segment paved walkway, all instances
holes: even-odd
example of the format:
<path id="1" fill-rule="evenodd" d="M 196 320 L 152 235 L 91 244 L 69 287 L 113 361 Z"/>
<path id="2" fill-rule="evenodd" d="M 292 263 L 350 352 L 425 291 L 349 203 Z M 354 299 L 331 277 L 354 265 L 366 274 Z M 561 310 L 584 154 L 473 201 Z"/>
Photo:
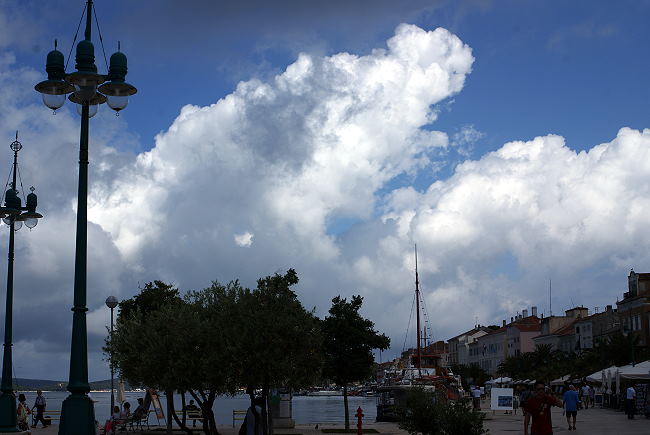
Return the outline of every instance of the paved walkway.
<path id="1" fill-rule="evenodd" d="M 552 415 L 553 428 L 554 434 L 588 434 L 623 435 L 650 434 L 650 419 L 637 415 L 634 420 L 628 420 L 624 413 L 608 409 L 592 408 L 578 412 L 576 423 L 576 431 L 569 431 L 566 419 L 561 408 L 553 408 Z M 502 411 L 497 411 L 494 415 L 489 410 L 486 415 L 485 427 L 489 429 L 491 434 L 523 434 L 523 417 L 520 412 L 516 415 L 506 414 Z"/>
<path id="2" fill-rule="evenodd" d="M 638 416 L 633 420 L 628 420 L 624 413 L 611 410 L 598 408 L 579 411 L 576 424 L 577 431 L 568 431 L 568 426 L 560 408 L 553 408 L 552 418 L 554 434 L 558 434 L 621 435 L 650 435 L 650 419 Z M 507 434 L 523 434 L 523 417 L 519 412 L 517 415 L 505 414 L 501 411 L 494 414 L 487 410 L 485 425 L 492 435 Z M 337 428 L 341 429 L 344 425 L 328 425 L 319 425 L 317 430 L 315 425 L 298 425 L 293 429 L 276 429 L 277 434 L 323 435 L 320 429 L 329 428 Z M 365 424 L 363 428 L 373 428 L 385 435 L 408 435 L 405 431 L 400 430 L 396 423 L 382 423 L 374 422 Z M 57 435 L 58 425 L 53 425 L 47 428 L 41 428 L 31 429 L 31 435 Z M 234 428 L 230 425 L 219 425 L 218 429 L 222 435 L 237 435 L 239 427 Z M 178 435 L 185 433 L 177 430 L 173 434 Z M 118 432 L 117 435 L 126 435 L 126 432 Z M 164 431 L 156 431 L 157 434 L 164 434 Z M 356 428 L 356 424 L 352 424 L 352 428 Z M 202 433 L 197 431 L 197 435 Z"/>

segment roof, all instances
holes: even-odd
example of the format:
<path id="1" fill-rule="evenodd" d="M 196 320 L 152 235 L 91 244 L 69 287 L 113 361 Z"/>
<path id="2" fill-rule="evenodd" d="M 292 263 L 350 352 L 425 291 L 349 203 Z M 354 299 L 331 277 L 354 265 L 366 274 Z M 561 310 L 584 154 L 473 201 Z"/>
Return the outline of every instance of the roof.
<path id="1" fill-rule="evenodd" d="M 481 326 L 477 328 L 476 327 L 463 333 L 453 337 L 447 340 L 448 342 L 459 338 L 463 336 L 468 335 L 481 331 L 485 331 L 487 328 Z"/>
<path id="2" fill-rule="evenodd" d="M 501 327 L 499 328 L 491 331 L 486 334 L 485 336 L 479 338 L 483 338 L 485 337 L 502 333 L 506 331 L 506 327 Z"/>
<path id="3" fill-rule="evenodd" d="M 570 335 L 574 334 L 575 331 L 574 326 L 576 322 L 577 321 L 573 321 L 566 325 L 553 332 L 554 335 L 563 336 Z"/>
<path id="4" fill-rule="evenodd" d="M 542 327 L 538 324 L 514 324 L 516 325 L 512 325 L 517 328 L 520 332 L 531 332 L 540 331 Z"/>

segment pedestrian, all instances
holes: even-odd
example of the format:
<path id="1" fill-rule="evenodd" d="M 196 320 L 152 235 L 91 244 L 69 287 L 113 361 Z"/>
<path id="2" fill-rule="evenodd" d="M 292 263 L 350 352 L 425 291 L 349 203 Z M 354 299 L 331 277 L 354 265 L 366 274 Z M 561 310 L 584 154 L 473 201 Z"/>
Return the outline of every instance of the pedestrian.
<path id="1" fill-rule="evenodd" d="M 562 407 L 562 402 L 550 394 L 546 393 L 545 384 L 543 381 L 536 381 L 535 386 L 535 394 L 526 401 L 525 411 L 530 415 L 532 422 L 530 430 L 530 435 L 553 435 L 552 427 L 551 412 L 551 406 Z M 529 435 L 528 426 L 524 425 L 524 435 Z"/>
<path id="2" fill-rule="evenodd" d="M 29 427 L 27 419 L 29 414 L 31 414 L 30 410 L 26 404 L 26 400 L 25 395 L 21 393 L 19 396 L 19 403 L 17 407 L 17 419 L 18 427 L 20 431 L 27 431 Z"/>
<path id="3" fill-rule="evenodd" d="M 590 396 L 590 401 L 592 408 L 595 406 L 595 389 L 594 387 L 590 387 L 589 398 Z M 602 406 L 602 401 L 601 404 Z"/>
<path id="4" fill-rule="evenodd" d="M 42 390 L 37 390 L 37 395 L 33 408 L 36 408 L 36 416 L 33 423 L 32 428 L 35 428 L 40 420 L 44 428 L 48 426 L 44 419 L 44 414 L 46 406 L 46 399 L 42 394 Z"/>
<path id="5" fill-rule="evenodd" d="M 569 385 L 568 390 L 564 393 L 563 398 L 565 412 L 568 425 L 568 430 L 576 430 L 576 421 L 578 408 L 579 398 L 576 389 L 573 385 Z M 585 397 L 584 392 L 582 397 Z"/>
<path id="6" fill-rule="evenodd" d="M 635 410 L 636 392 L 632 385 L 626 389 L 626 399 L 625 406 L 626 412 L 628 419 L 634 419 Z"/>
<path id="7" fill-rule="evenodd" d="M 471 391 L 472 394 L 473 404 L 474 409 L 480 410 L 480 406 L 481 394 L 480 388 L 478 386 L 474 386 L 474 387 Z"/>
<path id="8" fill-rule="evenodd" d="M 590 393 L 591 387 L 587 384 L 586 384 L 581 388 L 582 396 L 582 400 L 584 407 L 585 410 L 589 408 L 590 400 Z M 592 406 L 593 408 L 593 403 Z"/>
<path id="9" fill-rule="evenodd" d="M 262 435 L 263 432 L 262 427 L 262 410 L 263 400 L 260 396 L 253 399 L 251 406 L 248 409 L 245 418 L 239 431 L 239 435 Z"/>
<path id="10" fill-rule="evenodd" d="M 526 410 L 526 404 L 528 399 L 532 396 L 532 392 L 529 387 L 529 386 L 524 384 L 520 393 L 519 399 L 522 410 L 524 417 L 524 424 L 525 428 L 528 428 L 530 420 L 530 414 Z"/>

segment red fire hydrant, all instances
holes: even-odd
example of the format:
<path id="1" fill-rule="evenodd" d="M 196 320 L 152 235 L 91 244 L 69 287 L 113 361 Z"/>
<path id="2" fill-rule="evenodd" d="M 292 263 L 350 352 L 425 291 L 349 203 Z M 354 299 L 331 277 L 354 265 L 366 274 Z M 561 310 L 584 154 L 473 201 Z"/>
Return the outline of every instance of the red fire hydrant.
<path id="1" fill-rule="evenodd" d="M 356 416 L 358 420 L 357 425 L 357 435 L 361 435 L 363 434 L 362 423 L 362 419 L 364 415 L 361 407 L 358 407 L 357 411 Z"/>

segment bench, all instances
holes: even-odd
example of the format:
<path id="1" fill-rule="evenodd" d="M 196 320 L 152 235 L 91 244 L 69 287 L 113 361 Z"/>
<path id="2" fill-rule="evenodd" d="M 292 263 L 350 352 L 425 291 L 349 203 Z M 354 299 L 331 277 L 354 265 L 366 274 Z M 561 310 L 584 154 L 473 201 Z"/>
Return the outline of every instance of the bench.
<path id="1" fill-rule="evenodd" d="M 149 415 L 155 412 L 155 410 L 148 410 L 141 418 L 137 419 L 133 416 L 129 421 L 129 426 L 131 430 L 135 432 L 138 427 L 140 431 L 144 431 L 144 425 L 146 425 L 148 431 L 150 429 L 149 420 Z"/>
<path id="2" fill-rule="evenodd" d="M 203 412 L 199 409 L 195 410 L 187 410 L 186 416 L 187 420 L 198 420 L 202 423 L 204 419 L 202 413 Z M 175 410 L 176 415 L 180 418 L 182 418 L 183 411 L 181 410 Z"/>
<path id="3" fill-rule="evenodd" d="M 60 420 L 61 411 L 59 410 L 45 410 L 43 414 L 43 417 L 46 422 L 49 421 L 50 423 L 55 420 Z M 31 417 L 32 415 L 32 424 L 30 425 L 34 426 L 36 421 L 36 413 L 37 415 L 35 408 L 32 408 L 31 413 L 32 411 Z"/>
<path id="4" fill-rule="evenodd" d="M 237 420 L 241 421 L 245 420 L 246 414 L 247 414 L 247 410 L 233 410 L 233 421 L 232 423 L 234 429 L 235 425 L 235 421 Z"/>

